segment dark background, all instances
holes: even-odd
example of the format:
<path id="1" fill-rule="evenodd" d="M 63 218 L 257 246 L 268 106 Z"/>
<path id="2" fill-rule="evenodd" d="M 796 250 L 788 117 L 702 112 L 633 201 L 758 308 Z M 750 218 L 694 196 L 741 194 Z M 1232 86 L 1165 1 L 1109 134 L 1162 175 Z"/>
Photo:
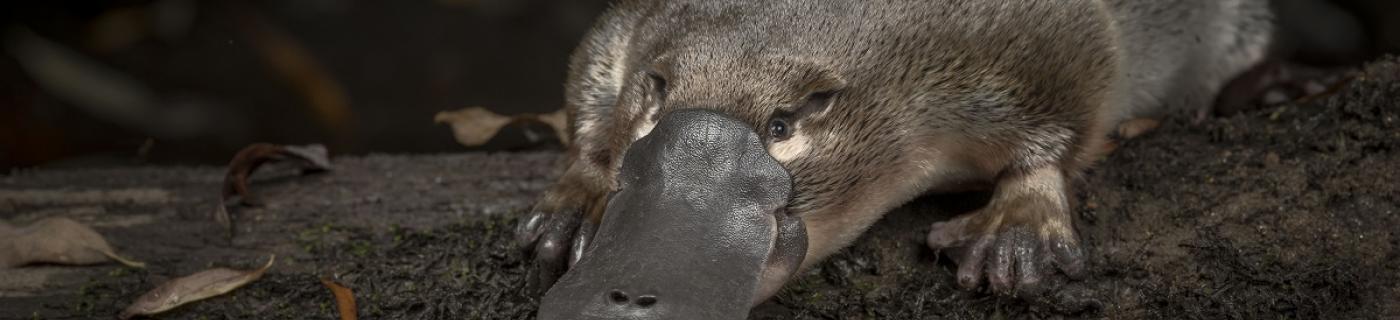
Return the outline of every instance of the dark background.
<path id="1" fill-rule="evenodd" d="M 551 111 L 560 108 L 567 56 L 597 15 L 607 6 L 606 0 L 408 0 L 398 1 L 312 0 L 278 1 L 196 0 L 59 1 L 8 1 L 0 5 L 0 159 L 0 174 L 14 168 L 136 164 L 223 164 L 238 148 L 254 142 L 327 144 L 333 154 L 398 153 L 432 153 L 471 150 L 511 150 L 558 147 L 526 140 L 521 127 L 511 127 L 486 146 L 467 148 L 454 143 L 446 126 L 432 123 L 435 112 L 481 105 L 503 114 Z M 1377 52 L 1394 51 L 1400 45 L 1397 19 L 1386 18 L 1400 13 L 1400 0 L 1332 0 L 1365 21 Z M 109 103 L 122 100 L 121 94 L 102 94 L 103 89 L 142 94 L 147 98 L 130 110 Z M 314 102 L 317 96 L 340 97 L 340 103 Z M 68 85 L 67 91 L 53 88 L 55 82 Z M 44 59 L 24 59 L 26 52 Z M 94 77 L 113 81 L 83 81 Z"/>
<path id="2" fill-rule="evenodd" d="M 604 0 L 467 0 L 361 1 L 339 0 L 248 1 L 161 0 L 157 1 L 31 1 L 3 4 L 3 52 L 0 56 L 0 167 L 149 163 L 222 163 L 239 148 L 251 142 L 324 143 L 336 154 L 360 154 L 370 152 L 418 153 L 468 150 L 454 142 L 446 126 L 432 123 L 435 112 L 480 105 L 504 114 L 551 111 L 560 108 L 568 53 L 606 5 Z M 80 83 L 91 74 L 111 75 L 148 92 L 154 105 L 113 117 L 103 103 L 87 103 L 43 86 L 26 62 L 16 54 L 44 42 L 70 52 L 61 62 L 98 68 L 51 72 L 64 82 Z M 514 128 L 480 150 L 532 148 Z M 322 113 L 308 96 L 337 92 L 344 98 L 337 113 Z M 277 63 L 291 65 L 291 70 L 317 70 L 325 76 L 309 78 L 278 70 Z M 263 52 L 302 52 L 308 59 L 268 58 Z M 77 87 L 86 92 L 97 92 L 88 84 Z M 340 90 L 305 90 L 318 87 Z"/>

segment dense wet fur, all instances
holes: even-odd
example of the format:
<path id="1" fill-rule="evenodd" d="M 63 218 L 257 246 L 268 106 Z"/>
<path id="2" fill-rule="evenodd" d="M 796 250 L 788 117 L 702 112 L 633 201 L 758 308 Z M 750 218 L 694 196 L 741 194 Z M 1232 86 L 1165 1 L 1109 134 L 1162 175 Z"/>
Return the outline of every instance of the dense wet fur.
<path id="1" fill-rule="evenodd" d="M 1264 0 L 1187 1 L 1069 0 L 1045 1 L 925 1 L 800 0 L 796 1 L 621 1 L 603 17 L 572 58 L 566 96 L 574 139 L 559 183 L 545 195 L 521 228 L 520 241 L 535 251 L 538 285 L 548 286 L 565 267 L 565 255 L 579 221 L 598 221 L 607 193 L 615 189 L 619 159 L 630 143 L 648 132 L 659 115 L 685 108 L 715 109 L 752 125 L 794 179 L 794 197 L 787 209 L 804 219 L 808 228 L 807 267 L 846 245 L 889 210 L 925 192 L 993 188 L 992 201 L 980 211 L 934 226 L 928 242 L 937 249 L 958 249 L 960 282 L 973 288 L 986 279 L 997 292 L 1036 291 L 1042 278 L 1058 269 L 1073 276 L 1083 272 L 1082 252 L 1070 217 L 1072 181 L 1101 154 L 1108 128 L 1125 119 L 1202 106 L 1229 77 L 1257 62 L 1268 46 L 1268 14 Z M 774 117 L 789 119 L 791 137 L 775 137 L 766 130 Z"/>

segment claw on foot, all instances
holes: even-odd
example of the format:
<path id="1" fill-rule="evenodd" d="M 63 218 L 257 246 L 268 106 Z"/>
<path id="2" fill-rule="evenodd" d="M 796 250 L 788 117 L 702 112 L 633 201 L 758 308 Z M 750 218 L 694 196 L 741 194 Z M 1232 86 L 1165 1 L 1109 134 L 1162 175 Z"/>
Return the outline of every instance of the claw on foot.
<path id="1" fill-rule="evenodd" d="M 531 218 L 524 221 L 520 229 L 524 235 L 517 238 L 530 240 L 521 245 L 528 249 L 527 257 L 531 257 L 533 264 L 528 273 L 526 288 L 533 294 L 542 294 L 567 270 L 568 258 L 568 252 L 581 219 L 580 214 L 560 213 L 555 214 L 543 213 L 536 213 Z M 525 226 L 532 223 L 536 224 L 532 231 Z"/>
<path id="2" fill-rule="evenodd" d="M 597 225 L 590 212 L 597 211 L 594 207 L 604 206 L 605 202 L 596 201 L 586 202 L 591 205 L 554 205 L 553 202 L 572 202 L 570 201 L 550 201 L 557 198 L 546 196 L 546 202 L 536 206 L 530 215 L 518 222 L 515 231 L 516 246 L 523 252 L 528 265 L 525 288 L 531 294 L 542 295 L 571 267 L 582 257 L 584 250 L 593 238 Z M 593 210 L 580 209 L 586 207 Z"/>
<path id="3" fill-rule="evenodd" d="M 963 288 L 974 289 L 982 285 L 984 280 L 991 291 L 1000 294 L 1030 296 L 1043 292 L 1045 280 L 1057 270 L 1073 279 L 1081 278 L 1084 273 L 1084 255 L 1070 220 L 1067 204 L 1060 193 L 1064 192 L 1059 174 L 1052 170 L 1039 172 L 1002 184 L 998 195 L 981 211 L 934 224 L 928 234 L 927 245 L 931 248 L 948 254 L 958 264 L 957 281 Z"/>
<path id="4" fill-rule="evenodd" d="M 1071 278 L 1080 278 L 1083 274 L 1083 253 L 1072 232 L 1062 233 L 1050 228 L 1034 228 L 1028 225 L 1000 226 L 987 226 L 983 223 L 977 223 L 978 214 L 945 222 L 935 223 L 928 235 L 928 246 L 936 250 L 943 250 L 958 264 L 957 277 L 959 285 L 967 289 L 974 289 L 982 285 L 984 278 L 990 290 L 1000 294 L 1012 294 L 1020 296 L 1037 294 L 1044 290 L 1042 284 L 1047 276 L 1058 270 Z"/>

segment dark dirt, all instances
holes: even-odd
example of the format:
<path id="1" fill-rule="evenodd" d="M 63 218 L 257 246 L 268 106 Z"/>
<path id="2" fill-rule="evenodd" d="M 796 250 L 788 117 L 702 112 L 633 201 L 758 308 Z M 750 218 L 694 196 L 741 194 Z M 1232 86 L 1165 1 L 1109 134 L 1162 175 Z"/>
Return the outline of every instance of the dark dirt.
<path id="1" fill-rule="evenodd" d="M 1398 319 L 1400 313 L 1400 172 L 1400 66 L 1394 59 L 1374 64 L 1336 95 L 1310 102 L 1275 107 L 1195 124 L 1173 119 L 1149 135 L 1126 143 L 1081 184 L 1078 228 L 1091 250 L 1091 276 L 1079 281 L 1057 280 L 1058 289 L 1043 297 L 1018 299 L 956 289 L 951 264 L 921 244 L 929 223 L 947 218 L 966 202 L 962 195 L 929 197 L 897 210 L 854 245 L 804 275 L 753 314 L 758 319 L 979 319 L 1098 318 L 1121 319 Z M 363 318 L 529 319 L 534 304 L 517 290 L 524 268 L 509 241 L 513 221 L 549 183 L 557 152 L 370 157 L 336 158 L 334 172 L 299 177 L 292 168 L 269 168 L 257 175 L 251 188 L 267 205 L 234 211 L 240 234 L 229 244 L 209 217 L 219 190 L 220 168 L 154 167 L 18 171 L 0 179 L 0 217 L 20 225 L 44 216 L 65 215 L 96 225 L 121 252 L 152 264 L 149 270 L 131 270 L 112 265 L 81 267 L 40 266 L 0 272 L 0 319 L 108 318 L 159 281 L 212 266 L 254 267 L 270 252 L 280 256 L 267 277 L 232 293 L 177 309 L 162 319 L 273 319 L 334 317 L 334 299 L 316 279 L 329 275 L 353 289 Z"/>

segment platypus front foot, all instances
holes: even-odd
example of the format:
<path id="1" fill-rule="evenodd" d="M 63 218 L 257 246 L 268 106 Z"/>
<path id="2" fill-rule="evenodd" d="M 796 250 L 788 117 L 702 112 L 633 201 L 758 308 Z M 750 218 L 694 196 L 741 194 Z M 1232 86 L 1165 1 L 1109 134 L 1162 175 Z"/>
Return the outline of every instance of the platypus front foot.
<path id="1" fill-rule="evenodd" d="M 999 182 L 992 200 L 981 210 L 952 220 L 933 224 L 927 240 L 930 248 L 947 252 L 958 264 L 957 278 L 960 285 L 968 289 L 976 289 L 986 278 L 989 289 L 998 294 L 1025 296 L 1037 294 L 1043 290 L 1044 280 L 1058 269 L 1071 278 L 1081 278 L 1084 272 L 1084 253 L 1072 223 L 1064 178 L 1058 169 L 1048 168 L 1015 177 L 1006 178 Z"/>
<path id="2" fill-rule="evenodd" d="M 597 216 L 605 205 L 606 192 L 593 192 L 593 189 L 581 184 L 570 183 L 571 179 L 564 178 L 544 196 L 531 210 L 526 217 L 518 222 L 515 232 L 515 241 L 524 253 L 527 271 L 525 288 L 530 294 L 540 295 L 549 289 L 582 255 L 583 250 L 591 239 L 596 229 Z"/>

